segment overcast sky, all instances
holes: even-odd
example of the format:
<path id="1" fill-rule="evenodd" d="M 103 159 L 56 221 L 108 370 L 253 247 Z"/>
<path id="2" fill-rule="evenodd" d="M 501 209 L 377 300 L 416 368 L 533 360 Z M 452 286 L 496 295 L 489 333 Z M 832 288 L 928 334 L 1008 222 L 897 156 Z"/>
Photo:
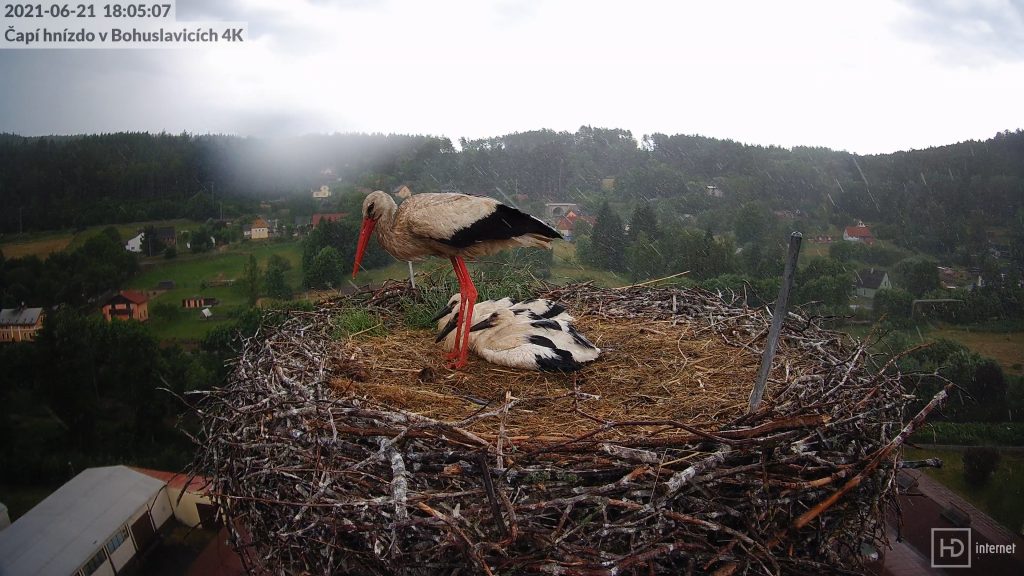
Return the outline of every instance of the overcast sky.
<path id="1" fill-rule="evenodd" d="M 323 132 L 399 132 L 474 138 L 542 128 L 574 131 L 582 125 L 629 129 L 637 139 L 649 133 L 698 134 L 756 144 L 824 146 L 869 154 L 989 138 L 1001 130 L 1024 128 L 1024 0 L 691 1 L 363 0 L 178 0 L 178 20 L 248 21 L 249 39 L 243 46 L 177 50 L 0 50 L 0 131 L 30 135 L 130 131 L 159 131 L 273 136 Z"/>

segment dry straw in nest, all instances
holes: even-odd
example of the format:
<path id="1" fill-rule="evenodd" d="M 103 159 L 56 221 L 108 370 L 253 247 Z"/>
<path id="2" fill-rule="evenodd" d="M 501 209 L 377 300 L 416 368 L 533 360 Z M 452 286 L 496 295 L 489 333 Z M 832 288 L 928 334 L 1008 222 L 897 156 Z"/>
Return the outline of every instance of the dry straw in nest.
<path id="1" fill-rule="evenodd" d="M 765 311 L 733 306 L 702 290 L 650 289 L 602 290 L 585 284 L 549 288 L 542 296 L 560 301 L 578 318 L 579 327 L 604 350 L 602 357 L 577 374 L 537 374 L 496 367 L 474 359 L 465 371 L 447 371 L 430 332 L 400 328 L 397 300 L 408 292 L 398 284 L 326 303 L 314 312 L 292 312 L 284 322 L 247 340 L 226 387 L 205 392 L 197 406 L 202 422 L 195 472 L 211 478 L 213 494 L 227 515 L 235 543 L 252 572 L 290 574 L 515 574 L 528 572 L 578 575 L 710 573 L 793 574 L 849 573 L 862 571 L 861 544 L 884 545 L 883 517 L 895 494 L 896 448 L 945 395 L 941 393 L 911 422 L 904 424 L 905 395 L 897 371 L 868 369 L 867 349 L 794 314 L 787 320 L 764 402 L 754 414 L 744 413 L 770 320 Z M 386 336 L 331 338 L 331 317 L 351 306 L 376 311 L 388 329 Z"/>

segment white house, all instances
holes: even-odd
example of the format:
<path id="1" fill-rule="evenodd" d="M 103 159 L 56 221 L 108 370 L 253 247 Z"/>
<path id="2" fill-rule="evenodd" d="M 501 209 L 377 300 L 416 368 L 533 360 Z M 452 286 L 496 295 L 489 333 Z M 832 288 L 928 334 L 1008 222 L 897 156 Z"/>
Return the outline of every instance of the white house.
<path id="1" fill-rule="evenodd" d="M 328 185 L 322 185 L 319 189 L 312 192 L 312 197 L 315 199 L 326 199 L 331 197 L 331 191 Z"/>
<path id="2" fill-rule="evenodd" d="M 892 289 L 893 287 L 886 271 L 873 269 L 865 269 L 855 272 L 855 294 L 873 299 L 878 290 L 887 289 Z"/>
<path id="3" fill-rule="evenodd" d="M 174 514 L 164 482 L 121 465 L 84 470 L 0 533 L 0 574 L 98 576 L 114 575 L 129 565 L 139 552 L 153 542 L 157 531 Z"/>
<path id="4" fill-rule="evenodd" d="M 125 245 L 125 250 L 130 252 L 137 253 L 141 253 L 144 239 L 145 233 L 143 232 L 128 240 Z"/>

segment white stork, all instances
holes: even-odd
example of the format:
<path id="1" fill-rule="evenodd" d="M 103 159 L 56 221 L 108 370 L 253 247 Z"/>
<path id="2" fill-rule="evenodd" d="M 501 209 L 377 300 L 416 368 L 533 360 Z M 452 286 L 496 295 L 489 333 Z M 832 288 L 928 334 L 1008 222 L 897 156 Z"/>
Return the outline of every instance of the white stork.
<path id="1" fill-rule="evenodd" d="M 488 362 L 507 366 L 534 370 L 571 372 L 581 369 L 583 364 L 597 358 L 601 351 L 581 334 L 568 321 L 547 319 L 539 320 L 525 320 L 508 308 L 496 310 L 471 327 L 472 345 L 475 352 Z"/>
<path id="2" fill-rule="evenodd" d="M 547 299 L 539 299 L 535 298 L 518 302 L 508 297 L 497 300 L 489 300 L 476 303 L 473 312 L 473 323 L 480 321 L 489 313 L 503 308 L 511 309 L 514 314 L 530 320 L 537 320 L 548 319 L 563 320 L 570 323 L 575 320 L 562 305 Z M 447 324 L 439 323 L 438 327 L 446 336 L 455 326 L 455 322 L 459 318 L 460 302 L 460 294 L 454 294 L 447 303 L 430 321 L 436 322 L 442 318 L 447 318 Z"/>
<path id="3" fill-rule="evenodd" d="M 362 209 L 363 223 L 359 238 L 353 272 L 355 278 L 369 238 L 375 229 L 379 244 L 396 259 L 410 261 L 421 260 L 429 256 L 445 256 L 450 258 L 459 282 L 461 307 L 469 311 L 456 328 L 455 347 L 449 356 L 454 368 L 462 368 L 467 360 L 469 341 L 468 335 L 477 294 L 463 258 L 475 259 L 507 248 L 523 246 L 550 248 L 550 242 L 562 235 L 538 219 L 490 198 L 458 194 L 425 193 L 412 196 L 398 206 L 391 196 L 382 191 L 374 191 L 365 198 Z"/>
<path id="4" fill-rule="evenodd" d="M 561 307 L 545 300 L 535 300 L 509 306 L 509 298 L 497 301 L 484 301 L 477 304 L 473 313 L 473 324 L 469 333 L 469 345 L 475 353 L 491 363 L 512 367 L 546 371 L 574 371 L 580 369 L 583 363 L 596 359 L 601 351 L 572 326 L 571 318 Z M 439 332 L 437 341 L 444 340 L 445 348 L 452 347 L 454 340 L 452 333 L 457 323 L 458 311 L 453 309 L 456 302 L 452 302 L 437 316 Z M 529 310 L 530 305 L 536 310 L 542 307 L 552 311 L 556 307 L 562 310 L 548 318 L 539 318 L 536 312 Z"/>

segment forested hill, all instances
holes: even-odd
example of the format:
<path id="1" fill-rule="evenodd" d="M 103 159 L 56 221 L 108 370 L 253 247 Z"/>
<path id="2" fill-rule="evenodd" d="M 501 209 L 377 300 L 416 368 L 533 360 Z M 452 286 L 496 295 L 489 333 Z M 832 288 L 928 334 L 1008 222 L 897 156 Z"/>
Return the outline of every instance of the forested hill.
<path id="1" fill-rule="evenodd" d="M 988 140 L 882 155 L 861 156 L 822 148 L 753 146 L 701 136 L 652 134 L 637 141 L 629 131 L 583 127 L 574 133 L 541 130 L 476 140 L 460 140 L 458 150 L 446 137 L 355 134 L 312 135 L 282 141 L 235 137 L 128 133 L 89 136 L 28 138 L 0 134 L 0 231 L 43 229 L 185 216 L 197 219 L 218 215 L 219 203 L 241 198 L 274 198 L 307 192 L 318 185 L 386 187 L 408 182 L 415 191 L 452 190 L 488 194 L 504 199 L 523 193 L 533 200 L 574 200 L 596 208 L 600 201 L 658 200 L 677 213 L 728 212 L 747 202 L 762 202 L 765 208 L 799 213 L 807 222 L 840 224 L 860 218 L 875 225 L 876 233 L 930 252 L 945 252 L 977 235 L 985 226 L 1019 224 L 1024 198 L 1024 131 L 1003 132 Z"/>

